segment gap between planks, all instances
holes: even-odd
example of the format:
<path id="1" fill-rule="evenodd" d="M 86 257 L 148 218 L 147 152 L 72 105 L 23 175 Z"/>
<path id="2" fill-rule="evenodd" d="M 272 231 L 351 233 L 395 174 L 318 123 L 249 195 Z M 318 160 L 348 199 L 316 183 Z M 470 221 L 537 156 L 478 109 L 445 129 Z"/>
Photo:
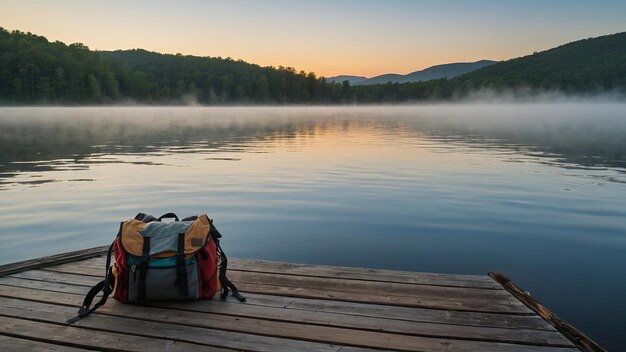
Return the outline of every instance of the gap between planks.
<path id="1" fill-rule="evenodd" d="M 239 260 L 235 259 L 230 269 L 238 274 L 245 285 L 254 287 L 251 278 L 265 274 L 266 284 L 255 288 L 261 292 L 269 286 L 282 285 L 286 288 L 297 289 L 307 285 L 316 287 L 320 283 L 315 281 L 321 278 L 326 279 L 325 283 L 338 283 L 345 280 L 381 283 L 386 283 L 400 292 L 399 297 L 408 296 L 415 293 L 405 285 L 425 285 L 431 287 L 435 286 L 490 290 L 502 290 L 503 288 L 486 277 L 442 274 L 399 272 L 384 270 L 321 266 L 243 259 Z M 45 267 L 51 263 L 60 263 L 87 259 L 80 264 L 87 268 L 92 264 L 103 263 L 103 257 L 90 258 L 101 254 L 106 247 L 101 247 L 84 251 L 80 251 L 0 266 L 0 276 L 31 268 Z M 363 289 L 363 284 L 339 285 L 339 292 L 357 289 Z M 288 289 L 288 293 L 296 297 L 303 293 Z M 334 299 L 333 294 L 328 297 L 318 297 L 314 295 L 313 298 L 321 298 L 326 301 Z M 270 291 L 266 294 L 273 295 L 285 294 L 285 292 L 274 292 Z M 343 351 L 347 351 L 350 347 L 339 347 Z M 270 297 L 272 296 L 257 295 L 261 297 Z M 37 277 L 29 280 L 38 280 Z M 398 300 L 398 296 L 393 298 Z"/>
<path id="2" fill-rule="evenodd" d="M 390 306 L 349 302 L 258 294 L 246 292 L 247 304 L 254 305 L 303 310 L 316 312 L 320 311 L 359 316 L 383 318 L 407 321 L 429 322 L 443 324 L 509 328 L 514 329 L 549 330 L 554 331 L 553 327 L 536 315 L 509 315 L 486 313 L 446 311 L 433 309 Z M 88 286 L 81 286 L 64 283 L 59 283 L 10 277 L 0 278 L 0 284 L 18 287 L 32 288 L 49 291 L 78 294 L 82 295 L 88 290 Z M 228 300 L 228 304 L 244 304 L 234 300 Z M 200 301 L 192 303 L 202 305 L 205 301 Z"/>
<path id="3" fill-rule="evenodd" d="M 409 335 L 483 341 L 504 342 L 524 344 L 570 346 L 570 342 L 555 331 L 547 331 L 523 329 L 514 329 L 492 328 L 402 321 L 377 318 L 348 316 L 334 313 L 309 311 L 301 311 L 284 308 L 261 307 L 248 304 L 238 304 L 225 301 L 199 301 L 197 302 L 157 302 L 147 305 L 156 308 L 142 312 L 160 313 L 165 317 L 169 315 L 178 315 L 171 310 L 179 310 L 196 313 L 205 313 L 210 315 L 200 314 L 198 319 L 205 317 L 213 319 L 217 322 L 221 319 L 225 321 L 237 321 L 237 317 L 246 318 L 242 320 L 259 319 L 288 323 L 338 327 L 365 331 L 394 333 L 401 335 Z M 55 293 L 26 288 L 11 288 L 0 284 L 0 296 L 8 298 L 18 297 L 29 300 L 46 303 L 63 304 L 75 309 L 82 301 L 82 295 L 63 293 Z M 124 306 L 120 309 L 124 316 L 138 318 L 132 315 L 135 310 L 134 306 Z M 99 312 L 111 313 L 105 308 L 100 308 Z M 119 308 L 119 304 L 113 303 Z"/>
<path id="4" fill-rule="evenodd" d="M 229 275 L 242 291 L 278 295 L 347 301 L 413 307 L 461 311 L 470 311 L 500 313 L 505 314 L 535 314 L 506 291 L 484 290 L 475 290 L 449 287 L 417 286 L 404 286 L 396 284 L 397 292 L 389 292 L 388 284 L 377 283 L 349 282 L 351 280 L 300 278 L 291 276 L 287 277 L 276 274 L 252 274 L 248 273 L 241 275 L 235 271 Z M 100 281 L 97 277 L 79 274 L 61 273 L 54 273 L 44 270 L 31 270 L 25 272 L 17 273 L 10 276 L 41 280 L 72 283 L 87 286 L 91 286 Z"/>
<path id="5" fill-rule="evenodd" d="M 134 305 L 113 304 L 108 306 L 104 306 L 94 316 L 81 320 L 75 324 L 99 330 L 103 329 L 109 331 L 128 331 L 138 334 L 148 334 L 159 337 L 172 326 L 189 325 L 199 328 L 213 328 L 217 327 L 221 330 L 316 342 L 331 342 L 335 344 L 343 344 L 357 347 L 388 348 L 405 351 L 446 351 L 450 350 L 467 351 L 483 350 L 496 351 L 554 351 L 561 350 L 572 351 L 561 346 L 547 346 L 524 344 L 516 344 L 448 339 L 401 335 L 298 324 L 287 324 L 256 319 L 233 319 L 189 312 L 185 314 L 173 315 L 171 310 L 158 309 Z M 33 319 L 56 324 L 75 314 L 73 307 L 66 307 L 55 304 L 46 304 L 14 299 L 0 299 L 5 308 L 0 314 L 16 318 Z M 116 319 L 108 319 L 103 323 L 100 317 L 114 315 Z M 198 331 L 193 331 L 193 336 L 198 335 Z M 179 328 L 177 334 L 181 333 Z"/>
<path id="6" fill-rule="evenodd" d="M 229 258 L 228 270 L 258 272 L 309 277 L 343 279 L 422 285 L 476 288 L 496 290 L 503 290 L 503 288 L 487 276 L 428 273 L 349 267 L 339 267 L 309 264 L 299 264 L 255 259 Z M 101 256 L 82 261 L 81 263 L 96 266 L 104 265 L 106 257 Z"/>

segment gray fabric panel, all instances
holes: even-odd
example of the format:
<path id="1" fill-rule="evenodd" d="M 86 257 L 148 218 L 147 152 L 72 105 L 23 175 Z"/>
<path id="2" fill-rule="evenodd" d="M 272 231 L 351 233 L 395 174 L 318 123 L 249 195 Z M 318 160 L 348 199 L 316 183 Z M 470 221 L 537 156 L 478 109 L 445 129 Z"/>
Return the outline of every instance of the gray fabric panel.
<path id="1" fill-rule="evenodd" d="M 146 225 L 143 231 L 139 233 L 144 237 L 150 237 L 150 255 L 152 255 L 168 251 L 177 251 L 178 247 L 178 234 L 186 232 L 193 222 L 171 222 L 167 223 L 159 222 L 151 222 Z"/>
<path id="2" fill-rule="evenodd" d="M 198 299 L 198 279 L 197 264 L 187 265 L 188 291 L 190 296 L 181 298 L 179 287 L 175 285 L 177 272 L 177 268 L 148 268 L 146 279 L 146 301 L 162 300 Z M 137 282 L 135 276 L 139 277 L 131 272 L 129 274 L 129 302 L 137 301 Z"/>

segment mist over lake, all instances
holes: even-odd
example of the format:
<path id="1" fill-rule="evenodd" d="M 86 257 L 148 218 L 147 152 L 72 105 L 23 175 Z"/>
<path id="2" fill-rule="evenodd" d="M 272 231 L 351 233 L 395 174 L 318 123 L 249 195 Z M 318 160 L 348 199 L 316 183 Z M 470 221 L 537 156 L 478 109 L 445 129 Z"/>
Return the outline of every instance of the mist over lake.
<path id="1" fill-rule="evenodd" d="M 0 108 L 0 264 L 111 243 L 121 221 L 142 212 L 158 215 L 173 211 L 183 216 L 206 212 L 224 235 L 223 243 L 230 256 L 308 263 L 462 274 L 484 274 L 489 271 L 503 271 L 562 317 L 607 345 L 617 342 L 619 332 L 626 324 L 626 285 L 622 279 L 626 276 L 626 104 L 582 102 L 555 104 L 477 104 L 355 107 L 105 108 Z"/>

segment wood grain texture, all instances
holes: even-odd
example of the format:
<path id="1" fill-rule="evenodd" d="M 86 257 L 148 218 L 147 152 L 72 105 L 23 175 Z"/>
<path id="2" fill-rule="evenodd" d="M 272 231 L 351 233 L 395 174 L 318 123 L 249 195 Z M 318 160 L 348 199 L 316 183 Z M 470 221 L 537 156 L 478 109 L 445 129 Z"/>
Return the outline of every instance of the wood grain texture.
<path id="1" fill-rule="evenodd" d="M 502 291 L 502 287 L 486 276 L 413 272 L 377 269 L 346 267 L 306 264 L 301 264 L 254 259 L 234 258 L 228 258 L 228 271 L 243 271 L 314 277 L 344 279 L 423 285 L 459 287 L 493 289 Z M 101 267 L 105 261 L 105 257 L 97 257 L 81 263 L 95 267 Z"/>
<path id="2" fill-rule="evenodd" d="M 217 348 L 231 348 L 237 350 L 246 350 L 264 352 L 312 351 L 317 352 L 335 352 L 342 347 L 329 344 L 277 338 L 212 329 L 205 324 L 201 326 L 192 323 L 178 324 L 170 324 L 170 321 L 158 321 L 152 320 L 150 314 L 132 314 L 128 316 L 124 314 L 103 314 L 99 312 L 86 319 L 80 320 L 70 325 L 74 327 L 161 339 L 167 339 Z M 65 325 L 65 321 L 76 314 L 75 307 L 51 303 L 47 303 L 0 298 L 0 301 L 4 308 L 0 315 L 17 318 L 42 321 L 48 323 Z M 174 319 L 173 323 L 179 322 L 184 319 Z M 107 307 L 104 312 L 115 308 Z M 139 308 L 145 311 L 147 307 Z"/>
<path id="3" fill-rule="evenodd" d="M 95 350 L 90 350 L 54 344 L 47 343 L 8 336 L 0 335 L 0 346 L 3 352 L 22 352 L 26 351 L 31 352 L 76 352 L 93 351 Z"/>
<path id="4" fill-rule="evenodd" d="M 156 308 L 148 312 L 185 316 L 182 323 L 191 323 L 194 316 L 204 317 L 208 321 L 218 321 L 222 319 L 225 323 L 224 327 L 228 327 L 230 321 L 243 321 L 236 318 L 264 319 L 288 323 L 305 324 L 357 329 L 366 331 L 395 333 L 402 335 L 409 335 L 451 338 L 481 341 L 494 341 L 543 345 L 572 346 L 570 342 L 556 331 L 542 331 L 523 329 L 494 328 L 419 322 L 370 317 L 365 317 L 315 311 L 297 310 L 254 305 L 249 303 L 241 304 L 228 301 L 213 300 L 194 302 L 154 302 L 147 305 Z M 75 309 L 82 301 L 82 295 L 46 291 L 0 285 L 0 296 L 10 299 L 12 297 L 21 297 L 22 299 L 45 303 L 62 304 Z M 146 318 L 140 314 L 133 315 L 133 308 L 124 309 L 111 312 L 102 307 L 100 311 L 123 317 Z M 188 314 L 188 312 L 206 313 L 204 315 Z M 162 309 L 179 310 L 180 314 Z M 315 331 L 315 327 L 310 330 Z"/>
<path id="5" fill-rule="evenodd" d="M 103 246 L 101 247 L 96 247 L 88 249 L 70 252 L 33 259 L 2 265 L 0 267 L 0 277 L 26 270 L 70 262 L 78 261 L 84 259 L 100 256 L 108 250 L 109 246 Z"/>
<path id="6" fill-rule="evenodd" d="M 471 296 L 473 300 L 479 300 L 483 298 L 490 300 L 506 299 L 515 303 L 519 303 L 503 290 L 495 290 L 456 286 L 445 286 L 421 284 L 417 285 L 404 283 L 346 279 L 337 279 L 325 277 L 301 276 L 259 272 L 229 270 L 229 277 L 238 282 L 290 287 L 311 288 L 318 288 L 323 287 L 331 291 L 362 292 L 369 292 L 376 294 L 413 297 L 417 295 L 421 297 L 435 297 L 442 299 L 464 297 Z M 102 277 L 104 272 L 101 266 L 91 266 L 66 264 L 45 268 L 46 271 Z"/>
<path id="7" fill-rule="evenodd" d="M 111 304 L 103 307 L 97 314 L 77 322 L 75 327 L 109 333 L 110 329 L 120 329 L 127 333 L 137 334 L 132 337 L 150 336 L 165 332 L 170 327 L 161 324 L 187 325 L 204 329 L 218 326 L 225 331 L 252 332 L 259 335 L 287 338 L 292 337 L 305 341 L 328 342 L 336 342 L 356 347 L 387 349 L 402 351 L 520 351 L 573 351 L 567 347 L 541 346 L 434 338 L 378 333 L 349 329 L 344 329 L 296 324 L 291 324 L 253 319 L 228 319 L 228 317 L 212 317 L 211 315 L 188 312 L 184 314 L 173 314 L 173 311 L 135 305 Z M 53 324 L 72 315 L 71 307 L 14 299 L 1 298 L 0 303 L 4 308 L 0 314 L 4 317 L 0 321 L 16 317 L 22 319 L 35 319 Z M 117 310 L 125 317 L 117 316 L 114 322 L 101 321 L 101 317 Z M 188 334 L 183 329 L 177 333 L 177 338 L 187 340 L 198 334 L 195 330 Z M 128 319 L 134 321 L 124 323 Z"/>
<path id="8" fill-rule="evenodd" d="M 166 339 L 152 338 L 91 329 L 86 329 L 73 326 L 54 324 L 46 322 L 0 316 L 0 334 L 20 338 L 73 347 L 111 351 L 136 351 L 140 352 L 167 351 L 175 352 L 198 351 L 228 352 L 230 350 L 175 341 Z"/>
<path id="9" fill-rule="evenodd" d="M 493 273 L 488 276 L 442 274 L 303 264 L 233 258 L 229 258 L 229 277 L 249 299 L 244 303 L 234 300 L 148 302 L 143 305 L 122 304 L 112 299 L 90 316 L 68 326 L 64 321 L 74 316 L 87 291 L 103 278 L 106 246 L 0 266 L 0 349 L 44 351 L 68 350 L 149 351 L 227 351 L 240 350 L 264 352 L 276 351 L 367 352 L 384 350 L 407 351 L 462 351 L 543 352 L 606 352 L 586 336 L 559 318 L 500 273 Z"/>
<path id="10" fill-rule="evenodd" d="M 471 275 L 462 275 L 431 273 L 424 273 L 375 269 L 318 265 L 306 264 L 298 264 L 282 262 L 237 258 L 229 259 L 229 270 L 259 272 L 305 276 L 372 281 L 409 284 L 474 288 L 497 289 L 503 289 L 495 284 L 485 276 Z"/>
<path id="11" fill-rule="evenodd" d="M 532 311 L 504 290 L 493 290 L 423 285 L 409 285 L 394 283 L 386 283 L 344 279 L 332 279 L 263 273 L 241 272 L 231 271 L 229 276 L 243 292 L 247 292 L 319 299 L 326 299 L 401 306 L 442 309 L 461 311 L 489 312 L 515 314 L 532 314 Z M 74 274 L 41 270 L 32 270 L 16 273 L 10 276 L 46 281 L 91 286 L 100 281 L 101 277 L 83 275 L 80 267 L 75 269 L 80 274 Z"/>
<path id="12" fill-rule="evenodd" d="M 247 304 L 253 305 L 319 312 L 325 312 L 367 317 L 383 318 L 396 320 L 426 322 L 446 324 L 476 326 L 515 329 L 522 329 L 556 331 L 553 327 L 537 315 L 516 315 L 454 311 L 419 308 L 389 306 L 340 301 L 312 299 L 258 294 L 246 292 Z M 88 287 L 69 284 L 9 277 L 1 277 L 0 285 L 28 288 L 51 292 L 57 292 L 84 295 Z M 228 304 L 243 304 L 236 300 L 228 300 Z M 191 304 L 203 305 L 205 301 L 198 301 Z"/>

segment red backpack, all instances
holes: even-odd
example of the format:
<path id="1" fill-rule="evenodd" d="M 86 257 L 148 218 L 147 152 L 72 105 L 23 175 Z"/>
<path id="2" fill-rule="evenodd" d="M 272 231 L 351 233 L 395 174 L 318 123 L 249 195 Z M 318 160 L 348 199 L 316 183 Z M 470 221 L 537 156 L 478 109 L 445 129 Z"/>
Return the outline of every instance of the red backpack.
<path id="1" fill-rule="evenodd" d="M 221 298 L 225 299 L 230 291 L 242 303 L 246 299 L 240 295 L 235 285 L 226 277 L 227 259 L 219 244 L 221 235 L 206 214 L 188 217 L 181 220 L 174 213 L 168 213 L 158 218 L 140 212 L 135 218 L 122 222 L 116 238 L 110 247 L 107 254 L 105 278 L 89 291 L 76 317 L 67 321 L 71 323 L 88 315 L 106 302 L 109 295 L 121 302 L 142 302 L 158 300 L 212 299 L 216 292 L 221 291 Z M 90 309 L 91 304 L 94 298 L 101 290 L 103 293 L 102 298 Z M 111 255 L 114 251 L 115 263 L 111 266 Z M 166 218 L 174 218 L 172 222 L 161 222 Z"/>

